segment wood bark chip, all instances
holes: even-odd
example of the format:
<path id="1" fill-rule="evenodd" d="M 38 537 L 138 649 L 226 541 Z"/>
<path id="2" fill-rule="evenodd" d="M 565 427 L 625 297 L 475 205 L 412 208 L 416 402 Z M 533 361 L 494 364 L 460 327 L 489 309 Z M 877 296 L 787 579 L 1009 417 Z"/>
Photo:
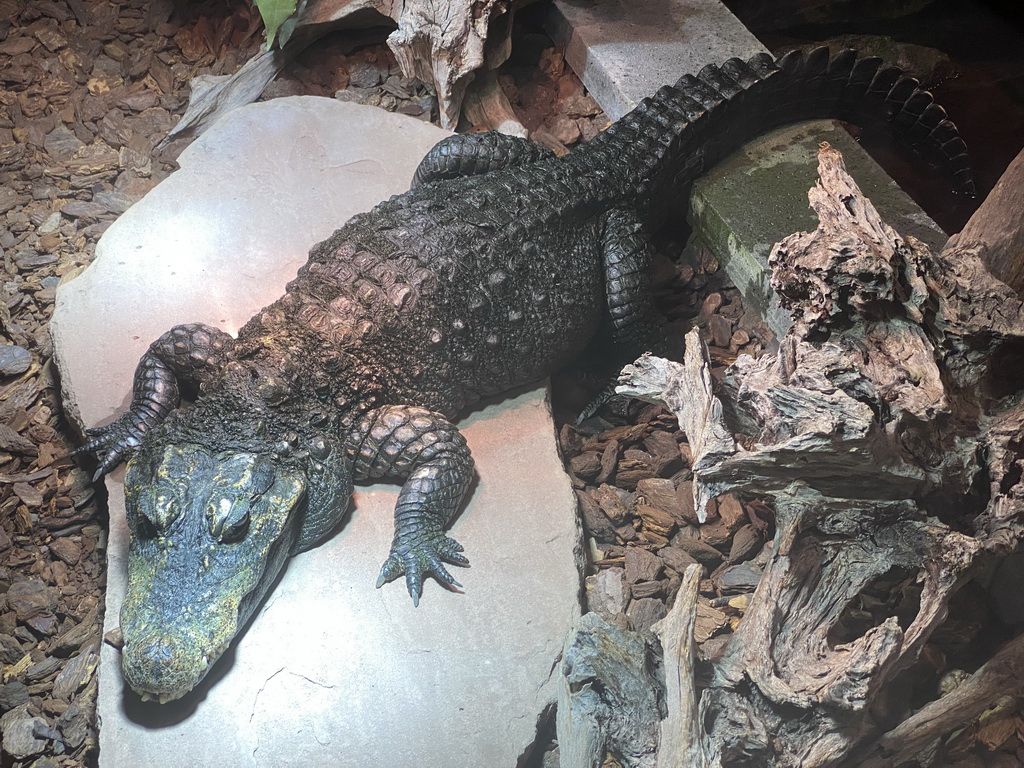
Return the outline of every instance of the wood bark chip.
<path id="1" fill-rule="evenodd" d="M 1024 535 L 1024 411 L 1020 376 L 1007 370 L 1024 351 L 1024 314 L 1019 296 L 987 272 L 975 246 L 954 244 L 939 254 L 889 228 L 846 173 L 840 154 L 824 144 L 819 155 L 820 182 L 808 195 L 821 223 L 816 232 L 791 236 L 772 250 L 772 285 L 795 322 L 775 355 L 738 359 L 715 391 L 706 348 L 691 331 L 683 365 L 647 356 L 623 371 L 618 392 L 662 403 L 675 412 L 692 448 L 695 507 L 702 520 L 709 501 L 723 493 L 773 499 L 777 518 L 776 538 L 762 577 L 744 617 L 714 668 L 712 682 L 700 695 L 699 737 L 684 734 L 692 764 L 715 766 L 817 766 L 896 765 L 964 721 L 947 715 L 962 703 L 969 718 L 1019 683 L 1013 677 L 1023 657 L 1017 640 L 971 679 L 964 691 L 928 706 L 938 714 L 913 716 L 890 732 L 867 712 L 885 708 L 897 675 L 915 662 L 932 633 L 946 618 L 949 598 L 986 557 L 1014 551 Z M 861 594 L 887 582 L 901 583 L 909 610 L 875 620 L 868 628 L 847 619 Z M 679 753 L 678 734 L 662 746 Z"/>

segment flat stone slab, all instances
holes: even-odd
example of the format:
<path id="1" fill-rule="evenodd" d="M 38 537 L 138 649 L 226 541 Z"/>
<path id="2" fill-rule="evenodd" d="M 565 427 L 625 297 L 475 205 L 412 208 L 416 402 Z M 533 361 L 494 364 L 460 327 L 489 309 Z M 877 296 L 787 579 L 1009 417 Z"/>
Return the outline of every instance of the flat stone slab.
<path id="1" fill-rule="evenodd" d="M 664 85 L 671 85 L 687 72 L 695 74 L 708 63 L 719 63 L 731 57 L 747 58 L 767 50 L 719 0 L 554 0 L 546 28 L 558 44 L 564 46 L 566 60 L 611 120 L 616 120 Z"/>
<path id="2" fill-rule="evenodd" d="M 104 644 L 100 673 L 100 765 L 223 766 L 513 766 L 535 738 L 537 718 L 556 697 L 551 672 L 567 631 L 578 616 L 580 533 L 573 494 L 559 458 L 543 386 L 475 411 L 460 423 L 477 463 L 478 481 L 452 530 L 474 565 L 457 571 L 466 594 L 449 593 L 431 580 L 417 609 L 399 581 L 375 591 L 373 583 L 390 546 L 396 485 L 358 488 L 353 512 L 338 534 L 317 549 L 295 557 L 250 626 L 194 693 L 168 706 L 142 702 L 122 685 L 119 652 Z M 113 224 L 98 245 L 96 261 L 81 276 L 59 288 L 51 331 L 69 410 L 89 426 L 107 421 L 126 406 L 134 366 L 150 341 L 176 323 L 201 320 L 234 333 L 255 311 L 279 296 L 310 248 L 351 215 L 405 189 L 422 154 L 448 132 L 383 110 L 311 97 L 296 97 L 243 107 L 227 116 L 180 155 L 180 169 Z M 123 468 L 107 479 L 111 522 L 105 631 L 116 626 L 125 589 L 127 537 L 123 505 Z"/>

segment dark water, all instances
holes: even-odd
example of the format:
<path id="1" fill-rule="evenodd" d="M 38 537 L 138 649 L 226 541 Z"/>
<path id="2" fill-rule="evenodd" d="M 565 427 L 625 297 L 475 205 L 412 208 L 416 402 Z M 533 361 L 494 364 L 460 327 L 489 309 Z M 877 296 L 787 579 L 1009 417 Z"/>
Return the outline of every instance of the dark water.
<path id="1" fill-rule="evenodd" d="M 1024 2 L 1000 3 L 977 0 L 938 0 L 914 15 L 892 20 L 868 20 L 831 26 L 814 26 L 760 33 L 755 27 L 753 31 L 769 49 L 824 40 L 834 36 L 849 34 L 890 36 L 897 41 L 938 49 L 951 58 L 953 73 L 930 89 L 959 128 L 969 148 L 978 194 L 973 200 L 955 196 L 936 174 L 930 173 L 887 137 L 866 133 L 860 139 L 867 150 L 937 223 L 950 233 L 958 232 L 1024 145 Z"/>

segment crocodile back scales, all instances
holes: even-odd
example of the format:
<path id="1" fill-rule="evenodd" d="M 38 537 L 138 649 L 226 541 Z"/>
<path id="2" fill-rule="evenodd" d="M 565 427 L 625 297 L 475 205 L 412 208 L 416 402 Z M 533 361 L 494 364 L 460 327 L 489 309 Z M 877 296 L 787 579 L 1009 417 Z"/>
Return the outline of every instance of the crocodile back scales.
<path id="1" fill-rule="evenodd" d="M 754 136 L 788 122 L 823 117 L 885 122 L 947 172 L 962 191 L 973 191 L 964 144 L 942 108 L 912 79 L 874 59 L 859 59 L 849 50 L 830 58 L 826 48 L 804 55 L 792 53 L 777 62 L 766 54 L 709 67 L 662 89 L 588 144 L 561 158 L 543 157 L 481 175 L 444 179 L 395 197 L 354 218 L 315 248 L 282 299 L 264 310 L 241 330 L 236 356 L 267 357 L 301 372 L 313 370 L 318 397 L 345 407 L 408 402 L 452 416 L 481 397 L 538 379 L 581 351 L 600 323 L 605 307 L 601 259 L 603 227 L 609 210 L 628 210 L 649 227 L 665 216 L 699 175 Z"/>

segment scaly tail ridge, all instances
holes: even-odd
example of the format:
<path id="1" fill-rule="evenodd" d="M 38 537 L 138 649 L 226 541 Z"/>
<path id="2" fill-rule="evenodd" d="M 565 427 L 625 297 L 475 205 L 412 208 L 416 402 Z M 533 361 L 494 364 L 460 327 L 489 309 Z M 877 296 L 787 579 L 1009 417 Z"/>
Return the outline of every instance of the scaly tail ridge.
<path id="1" fill-rule="evenodd" d="M 767 54 L 758 54 L 745 61 L 734 57 L 720 65 L 707 65 L 696 75 L 684 75 L 672 86 L 663 87 L 590 144 L 597 153 L 613 148 L 621 164 L 627 155 L 631 166 L 640 169 L 626 192 L 644 197 L 664 196 L 666 190 L 685 191 L 697 177 L 750 139 L 782 125 L 809 119 L 838 118 L 860 125 L 886 123 L 898 140 L 908 144 L 950 179 L 955 191 L 973 196 L 975 192 L 966 145 L 944 110 L 915 79 L 873 57 L 858 58 L 855 51 L 844 50 L 831 57 L 826 46 L 804 54 L 795 50 L 776 60 Z"/>

